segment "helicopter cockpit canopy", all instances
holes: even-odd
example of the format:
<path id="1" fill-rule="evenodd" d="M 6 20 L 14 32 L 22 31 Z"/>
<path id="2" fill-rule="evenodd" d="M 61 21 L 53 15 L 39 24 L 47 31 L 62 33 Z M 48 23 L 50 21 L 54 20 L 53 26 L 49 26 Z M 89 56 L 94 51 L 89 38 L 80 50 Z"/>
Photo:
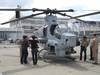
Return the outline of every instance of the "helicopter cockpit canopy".
<path id="1" fill-rule="evenodd" d="M 68 24 L 64 25 L 66 24 L 63 24 L 59 25 L 56 27 L 55 32 L 59 33 L 63 33 L 68 32 L 73 33 L 74 32 L 73 27 L 73 25 L 71 23 L 70 25 Z"/>
<path id="2" fill-rule="evenodd" d="M 72 29 L 76 28 L 72 26 L 74 25 L 70 23 L 71 24 L 65 24 L 67 25 L 63 24 L 61 25 L 57 25 L 54 32 L 54 36 L 58 38 L 59 39 L 60 39 L 62 34 L 64 33 L 68 33 L 73 34 L 74 32 L 74 30 Z"/>

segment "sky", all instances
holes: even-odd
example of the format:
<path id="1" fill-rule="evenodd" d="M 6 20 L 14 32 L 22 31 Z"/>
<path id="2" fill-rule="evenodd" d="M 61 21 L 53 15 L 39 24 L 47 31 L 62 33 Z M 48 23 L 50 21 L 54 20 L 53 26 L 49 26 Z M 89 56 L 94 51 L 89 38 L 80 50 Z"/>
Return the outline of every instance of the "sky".
<path id="1" fill-rule="evenodd" d="M 99 7 L 100 3 L 100 0 L 0 0 L 0 8 L 17 8 L 17 5 L 19 5 L 23 8 L 34 8 L 47 9 L 45 8 L 56 9 L 54 8 L 58 9 L 62 9 L 66 10 L 70 9 L 74 9 L 75 11 L 74 13 L 70 12 L 72 13 L 66 13 L 73 16 L 74 16 L 83 14 L 91 12 L 99 11 L 100 9 L 100 5 Z M 0 12 L 0 23 L 10 20 L 15 14 L 14 12 L 10 12 L 6 11 L 7 12 L 1 11 Z M 79 19 L 88 20 L 100 21 L 100 17 L 99 17 L 100 15 L 93 15 L 95 16 L 90 16 L 81 18 Z M 0 24 L 0 27 L 9 27 L 9 24 L 8 24 L 1 26 Z M 30 14 L 33 12 L 29 12 L 26 14 Z"/>

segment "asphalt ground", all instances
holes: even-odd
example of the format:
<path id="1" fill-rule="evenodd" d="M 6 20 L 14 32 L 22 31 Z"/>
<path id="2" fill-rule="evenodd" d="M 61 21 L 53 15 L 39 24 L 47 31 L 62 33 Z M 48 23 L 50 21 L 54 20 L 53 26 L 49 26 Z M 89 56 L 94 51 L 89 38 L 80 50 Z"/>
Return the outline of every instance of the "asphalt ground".
<path id="1" fill-rule="evenodd" d="M 92 61 L 89 60 L 89 57 L 90 53 L 89 55 L 90 51 L 88 46 L 87 53 L 87 60 L 86 62 L 82 61 L 79 60 L 79 57 L 80 47 L 75 47 L 75 49 L 77 52 L 77 53 L 73 55 L 71 55 L 77 59 L 75 61 L 69 60 L 58 60 L 52 61 L 52 59 L 48 61 L 45 62 L 41 59 L 39 59 L 38 64 L 34 66 L 32 63 L 32 59 L 30 58 L 32 58 L 31 54 L 31 50 L 29 48 L 29 53 L 28 60 L 29 64 L 25 65 L 24 63 L 24 65 L 20 64 L 19 60 L 20 58 L 20 51 L 18 46 L 16 45 L 10 44 L 12 45 L 0 45 L 0 75 L 100 75 L 100 45 L 99 48 L 99 56 L 98 54 L 99 60 L 99 64 L 97 65 L 92 64 Z"/>

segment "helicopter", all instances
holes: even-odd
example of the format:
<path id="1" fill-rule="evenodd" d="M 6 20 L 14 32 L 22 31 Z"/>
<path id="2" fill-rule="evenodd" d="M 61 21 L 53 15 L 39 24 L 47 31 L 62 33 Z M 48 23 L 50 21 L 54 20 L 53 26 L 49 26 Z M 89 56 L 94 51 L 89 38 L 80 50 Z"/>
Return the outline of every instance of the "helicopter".
<path id="1" fill-rule="evenodd" d="M 64 28 L 61 29 L 57 22 L 57 16 L 54 15 L 57 14 L 64 16 L 71 17 L 68 19 L 74 19 L 84 22 L 86 21 L 79 19 L 78 18 L 86 16 L 94 15 L 95 14 L 99 14 L 100 12 L 95 12 L 87 14 L 77 16 L 73 17 L 64 13 L 61 12 L 74 12 L 74 10 L 72 9 L 67 10 L 63 10 L 49 9 L 50 8 L 44 9 L 39 9 L 35 8 L 29 9 L 22 9 L 16 8 L 18 9 L 0 9 L 0 11 L 15 11 L 16 13 L 16 19 L 6 22 L 0 24 L 3 24 L 1 25 L 5 24 L 18 21 L 28 18 L 29 18 L 43 14 L 46 14 L 45 20 L 46 24 L 41 30 L 42 30 L 43 38 L 39 40 L 41 41 L 39 42 L 44 42 L 45 44 L 45 49 L 44 47 L 41 51 L 40 49 L 39 55 L 40 57 L 45 58 L 53 58 L 51 59 L 60 58 L 64 58 L 68 57 L 67 58 L 71 56 L 71 54 L 76 53 L 76 51 L 74 51 L 74 47 L 75 47 L 77 43 L 76 39 L 77 41 L 77 35 L 76 35 L 73 33 L 64 31 L 63 32 Z M 39 13 L 33 14 L 28 16 L 22 17 L 20 17 L 20 11 L 31 11 L 35 12 L 37 11 L 41 13 Z M 75 58 L 70 58 L 73 59 Z"/>

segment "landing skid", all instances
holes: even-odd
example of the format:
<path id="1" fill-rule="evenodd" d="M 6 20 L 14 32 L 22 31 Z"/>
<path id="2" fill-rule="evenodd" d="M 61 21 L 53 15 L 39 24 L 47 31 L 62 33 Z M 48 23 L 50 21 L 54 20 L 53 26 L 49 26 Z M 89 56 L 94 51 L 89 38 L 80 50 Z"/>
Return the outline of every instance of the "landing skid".
<path id="1" fill-rule="evenodd" d="M 39 56 L 44 62 L 48 62 L 53 60 L 56 61 L 54 60 L 61 61 L 75 61 L 76 58 L 70 55 L 62 57 L 60 56 L 56 56 L 56 55 L 52 53 L 48 53 L 48 51 L 43 49 L 39 51 Z"/>

